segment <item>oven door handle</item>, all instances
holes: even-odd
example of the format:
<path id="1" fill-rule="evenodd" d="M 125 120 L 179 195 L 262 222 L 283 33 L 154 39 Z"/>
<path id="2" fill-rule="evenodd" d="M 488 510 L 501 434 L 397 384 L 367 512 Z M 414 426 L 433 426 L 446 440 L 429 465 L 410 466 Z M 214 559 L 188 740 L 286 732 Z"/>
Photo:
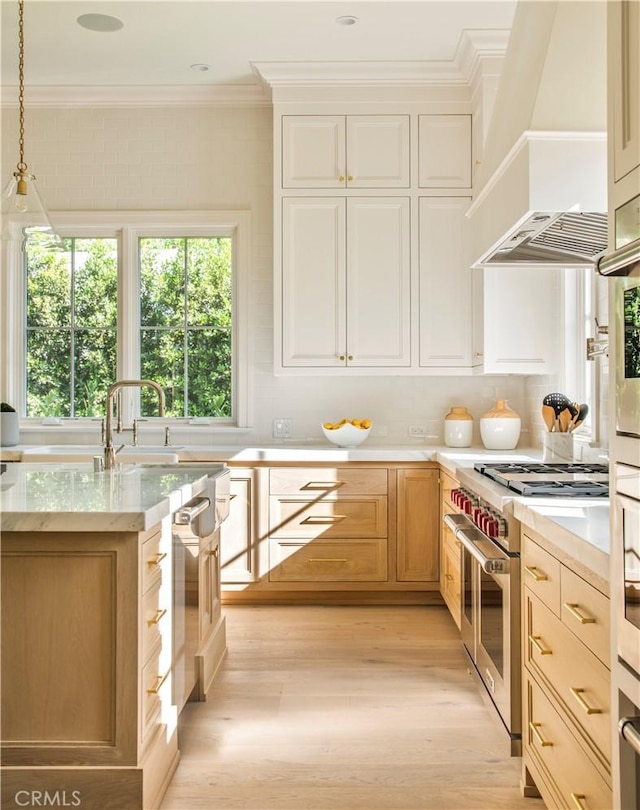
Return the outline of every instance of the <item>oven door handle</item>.
<path id="1" fill-rule="evenodd" d="M 640 732 L 636 726 L 636 724 L 640 718 L 634 717 L 623 717 L 619 722 L 618 727 L 620 737 L 628 743 L 635 752 L 636 754 L 640 755 Z"/>
<path id="2" fill-rule="evenodd" d="M 449 527 L 463 546 L 480 565 L 485 572 L 491 575 L 508 575 L 510 566 L 510 557 L 501 554 L 496 548 L 496 557 L 488 557 L 479 549 L 477 544 L 463 526 L 463 522 L 471 525 L 471 530 L 484 539 L 484 535 L 464 517 L 460 515 L 450 514 L 446 514 L 443 518 L 444 523 Z"/>

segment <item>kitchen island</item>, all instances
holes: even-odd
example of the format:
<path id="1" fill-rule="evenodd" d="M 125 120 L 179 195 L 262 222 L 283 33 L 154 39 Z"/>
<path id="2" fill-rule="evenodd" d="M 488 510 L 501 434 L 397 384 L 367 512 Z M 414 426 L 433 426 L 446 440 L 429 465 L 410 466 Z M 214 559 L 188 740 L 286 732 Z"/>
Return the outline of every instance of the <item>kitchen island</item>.
<path id="1" fill-rule="evenodd" d="M 2 583 L 2 807 L 11 808 L 41 803 L 104 810 L 130 810 L 157 807 L 178 762 L 177 708 L 173 694 L 174 661 L 172 513 L 205 490 L 211 470 L 125 464 L 107 472 L 94 473 L 91 464 L 21 464 L 9 464 L 1 477 Z"/>

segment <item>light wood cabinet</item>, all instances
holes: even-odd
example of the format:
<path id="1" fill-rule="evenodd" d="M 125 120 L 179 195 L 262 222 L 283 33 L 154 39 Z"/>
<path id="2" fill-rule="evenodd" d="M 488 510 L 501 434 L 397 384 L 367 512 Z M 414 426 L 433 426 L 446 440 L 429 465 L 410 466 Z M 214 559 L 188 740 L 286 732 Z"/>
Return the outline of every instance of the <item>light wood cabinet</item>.
<path id="1" fill-rule="evenodd" d="M 438 470 L 435 464 L 398 464 L 366 463 L 292 465 L 283 463 L 272 467 L 265 463 L 254 468 L 259 495 L 253 504 L 256 523 L 257 575 L 251 583 L 226 582 L 223 587 L 223 600 L 228 602 L 293 601 L 342 601 L 381 604 L 396 603 L 430 604 L 438 601 L 439 572 L 438 517 Z"/>
<path id="2" fill-rule="evenodd" d="M 419 363 L 421 367 L 470 367 L 472 363 L 472 278 L 466 233 L 467 222 L 465 214 L 471 199 L 467 197 L 421 197 L 419 201 Z"/>
<path id="3" fill-rule="evenodd" d="M 408 188 L 410 184 L 409 115 L 284 115 L 282 119 L 282 188 Z"/>
<path id="4" fill-rule="evenodd" d="M 401 197 L 315 198 L 291 197 L 282 200 L 282 307 L 278 314 L 282 321 L 282 366 L 287 367 L 394 367 L 410 365 L 410 199 Z"/>
<path id="5" fill-rule="evenodd" d="M 471 176 L 472 170 L 472 120 L 470 115 L 436 115 L 418 115 L 419 161 L 419 188 L 470 188 L 472 184 Z"/>
<path id="6" fill-rule="evenodd" d="M 229 516 L 220 529 L 220 557 L 221 579 L 222 584 L 241 583 L 251 583 L 258 579 L 258 566 L 254 511 L 256 481 L 254 471 L 250 468 L 232 468 L 230 482 L 230 507 Z"/>
<path id="7" fill-rule="evenodd" d="M 451 492 L 459 486 L 459 482 L 452 476 L 441 470 L 440 475 L 440 592 L 457 626 L 461 628 L 461 604 L 462 600 L 461 579 L 461 555 L 460 542 L 444 523 L 443 518 L 445 514 L 459 511 L 451 499 Z"/>
<path id="8" fill-rule="evenodd" d="M 523 529 L 522 541 L 523 587 L 522 599 L 524 688 L 523 695 L 523 763 L 525 784 L 532 778 L 548 807 L 561 808 L 577 807 L 598 808 L 612 807 L 611 772 L 611 690 L 609 647 L 609 602 L 608 597 L 554 555 L 546 543 L 533 532 Z"/>
<path id="9" fill-rule="evenodd" d="M 439 547 L 437 543 L 439 515 L 439 474 L 437 470 L 421 470 L 405 469 L 397 471 L 398 486 L 397 531 L 397 580 L 407 582 L 419 581 L 430 582 L 437 582 L 439 578 Z"/>
<path id="10" fill-rule="evenodd" d="M 157 808 L 177 763 L 177 709 L 172 700 L 172 540 L 169 519 L 148 532 L 57 533 L 3 532 L 2 545 L 2 791 L 18 790 L 28 785 L 45 785 L 50 792 L 73 788 L 82 791 L 82 807 L 98 810 L 107 807 Z"/>
<path id="11" fill-rule="evenodd" d="M 199 551 L 198 604 L 199 643 L 195 658 L 196 672 L 196 688 L 194 697 L 199 700 L 205 699 L 227 650 L 226 641 L 226 621 L 221 609 L 220 537 L 219 530 L 201 542 Z"/>

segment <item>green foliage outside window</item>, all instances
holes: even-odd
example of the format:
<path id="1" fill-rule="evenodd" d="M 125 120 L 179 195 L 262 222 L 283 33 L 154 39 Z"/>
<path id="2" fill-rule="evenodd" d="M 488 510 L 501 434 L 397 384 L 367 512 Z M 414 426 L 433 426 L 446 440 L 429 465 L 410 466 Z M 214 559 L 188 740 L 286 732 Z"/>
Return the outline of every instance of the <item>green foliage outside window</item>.
<path id="1" fill-rule="evenodd" d="M 140 377 L 156 380 L 165 389 L 168 416 L 232 417 L 232 344 L 232 241 L 228 237 L 171 239 L 145 238 L 139 241 L 140 287 Z M 66 252 L 46 253 L 34 243 L 27 253 L 27 416 L 91 417 L 104 415 L 107 386 L 117 379 L 117 240 L 113 238 L 66 239 Z M 145 388 L 141 392 L 142 415 L 157 415 L 157 398 Z"/>

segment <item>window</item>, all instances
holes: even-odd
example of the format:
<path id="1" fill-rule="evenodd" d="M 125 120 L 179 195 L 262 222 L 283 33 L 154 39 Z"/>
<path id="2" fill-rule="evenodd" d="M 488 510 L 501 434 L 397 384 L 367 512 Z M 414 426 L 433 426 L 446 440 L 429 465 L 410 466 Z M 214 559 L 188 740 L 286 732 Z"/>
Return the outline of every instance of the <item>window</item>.
<path id="1" fill-rule="evenodd" d="M 107 386 L 117 379 L 151 379 L 160 383 L 166 395 L 166 417 L 211 421 L 232 426 L 248 426 L 246 283 L 248 248 L 248 214 L 239 211 L 223 217 L 218 211 L 194 215 L 178 214 L 59 214 L 55 222 L 65 241 L 65 252 L 47 253 L 37 246 L 29 246 L 25 254 L 9 246 L 9 279 L 3 299 L 6 340 L 3 344 L 6 392 L 22 405 L 22 413 L 31 418 L 55 417 L 90 418 L 104 415 Z M 152 390 L 123 390 L 125 422 L 138 415 L 157 416 L 157 400 Z M 14 363 L 7 363 L 11 345 L 15 348 Z"/>

